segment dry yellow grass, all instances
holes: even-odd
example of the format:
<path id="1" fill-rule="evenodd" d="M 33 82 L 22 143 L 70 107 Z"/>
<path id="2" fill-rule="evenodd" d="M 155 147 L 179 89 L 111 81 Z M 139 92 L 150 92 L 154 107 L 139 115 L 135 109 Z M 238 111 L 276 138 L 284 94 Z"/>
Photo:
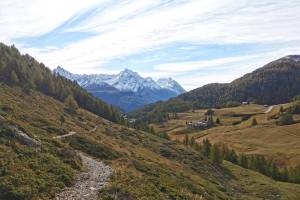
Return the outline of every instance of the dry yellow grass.
<path id="1" fill-rule="evenodd" d="M 292 165 L 296 165 L 300 164 L 300 123 L 286 126 L 277 126 L 274 119 L 269 118 L 278 114 L 280 107 L 286 108 L 292 104 L 275 105 L 269 113 L 264 113 L 269 109 L 261 105 L 250 104 L 231 108 L 214 109 L 215 113 L 214 120 L 218 117 L 223 124 L 207 130 L 191 130 L 186 127 L 185 122 L 188 119 L 195 121 L 202 117 L 206 110 L 198 110 L 194 112 L 178 113 L 179 119 L 173 120 L 160 124 L 153 125 L 156 131 L 165 131 L 174 139 L 182 140 L 186 133 L 191 137 L 195 137 L 198 142 L 202 142 L 203 138 L 207 138 L 214 143 L 222 142 L 227 144 L 232 148 L 236 150 L 240 153 L 253 154 L 260 154 L 265 155 L 271 158 L 275 158 L 285 164 Z M 244 121 L 237 125 L 231 125 L 233 123 L 241 120 L 241 117 L 234 117 L 231 115 L 239 115 L 248 114 L 254 115 L 249 119 Z M 252 118 L 256 118 L 258 125 L 256 126 L 251 126 Z M 295 114 L 294 118 L 299 120 L 300 116 Z"/>

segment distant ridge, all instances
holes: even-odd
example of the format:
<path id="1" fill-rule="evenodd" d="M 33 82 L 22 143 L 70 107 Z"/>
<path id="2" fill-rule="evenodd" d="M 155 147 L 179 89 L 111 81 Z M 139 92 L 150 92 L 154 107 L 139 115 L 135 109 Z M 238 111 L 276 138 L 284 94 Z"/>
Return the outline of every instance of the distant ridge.
<path id="1" fill-rule="evenodd" d="M 159 118 L 161 119 L 164 112 L 176 112 L 185 111 L 190 109 L 205 108 L 220 106 L 226 106 L 226 104 L 230 104 L 236 102 L 254 102 L 260 104 L 278 104 L 287 102 L 292 98 L 300 93 L 300 55 L 288 55 L 270 63 L 229 83 L 223 84 L 217 83 L 209 84 L 178 96 L 167 101 L 149 105 L 134 113 L 135 116 L 143 117 L 146 120 L 155 120 Z"/>

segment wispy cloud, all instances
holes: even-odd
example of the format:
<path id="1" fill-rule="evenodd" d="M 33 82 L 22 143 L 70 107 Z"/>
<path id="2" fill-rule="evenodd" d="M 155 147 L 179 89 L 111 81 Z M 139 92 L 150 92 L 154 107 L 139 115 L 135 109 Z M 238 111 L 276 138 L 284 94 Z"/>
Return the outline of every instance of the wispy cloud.
<path id="1" fill-rule="evenodd" d="M 0 30 L 0 40 L 9 43 L 15 43 L 25 52 L 31 54 L 47 64 L 51 68 L 61 65 L 72 71 L 81 73 L 117 71 L 124 67 L 132 68 L 145 74 L 150 74 L 160 76 L 174 76 L 184 84 L 189 89 L 210 82 L 212 76 L 219 78 L 217 72 L 205 75 L 210 79 L 205 81 L 190 83 L 188 73 L 192 71 L 196 75 L 225 65 L 228 72 L 233 71 L 237 75 L 249 72 L 243 66 L 257 64 L 257 60 L 271 61 L 278 50 L 282 49 L 280 57 L 288 53 L 299 53 L 297 47 L 300 43 L 300 14 L 300 0 L 279 1 L 271 0 L 236 1 L 232 0 L 159 0 L 128 0 L 116 2 L 100 0 L 61 1 L 57 0 L 48 1 L 30 0 L 26 1 L 16 0 L 2 0 L 0 4 L 0 26 L 5 28 Z M 215 46 L 220 49 L 204 56 L 194 53 L 198 51 L 205 52 L 207 46 Z M 166 46 L 177 49 L 178 51 L 169 50 L 162 53 Z M 268 54 L 262 54 L 261 48 L 267 47 Z M 116 60 L 122 61 L 121 66 L 116 66 Z M 233 45 L 243 46 L 237 50 Z M 290 44 L 293 50 L 286 50 Z M 135 55 L 143 54 L 143 58 Z M 179 48 L 176 44 L 182 44 Z M 132 62 L 133 58 L 138 62 Z M 139 62 L 142 58 L 144 62 Z"/>

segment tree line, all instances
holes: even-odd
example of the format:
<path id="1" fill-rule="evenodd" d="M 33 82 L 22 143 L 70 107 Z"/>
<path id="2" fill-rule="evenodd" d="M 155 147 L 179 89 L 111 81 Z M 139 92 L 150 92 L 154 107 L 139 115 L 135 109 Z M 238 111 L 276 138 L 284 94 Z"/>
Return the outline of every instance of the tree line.
<path id="1" fill-rule="evenodd" d="M 210 160 L 212 164 L 221 165 L 224 160 L 228 161 L 232 163 L 240 166 L 244 168 L 253 170 L 265 175 L 275 180 L 279 181 L 295 183 L 300 184 L 300 165 L 293 167 L 279 167 L 274 160 L 270 159 L 266 159 L 266 157 L 262 155 L 251 155 L 239 154 L 234 151 L 236 150 L 231 149 L 225 144 L 212 144 L 208 139 L 204 139 L 201 144 L 197 143 L 194 137 L 189 138 L 187 134 L 182 142 L 182 143 L 187 146 L 192 148 L 201 153 L 202 155 Z"/>
<path id="2" fill-rule="evenodd" d="M 75 82 L 69 80 L 57 74 L 53 74 L 49 68 L 45 67 L 43 63 L 39 63 L 33 58 L 27 54 L 22 56 L 19 52 L 18 49 L 13 46 L 9 47 L 1 43 L 0 44 L 0 81 L 10 86 L 20 86 L 26 93 L 30 93 L 30 91 L 35 90 L 52 97 L 62 102 L 70 100 L 66 99 L 72 97 L 80 107 L 111 121 L 118 122 L 120 119 L 120 115 L 119 111 L 110 105 L 98 99 L 83 89 Z"/>

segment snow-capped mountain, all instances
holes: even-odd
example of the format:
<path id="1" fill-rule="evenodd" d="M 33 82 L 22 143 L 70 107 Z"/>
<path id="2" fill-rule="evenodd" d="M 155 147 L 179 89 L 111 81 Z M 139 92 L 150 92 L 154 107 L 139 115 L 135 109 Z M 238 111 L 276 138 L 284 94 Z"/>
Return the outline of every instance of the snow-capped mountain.
<path id="1" fill-rule="evenodd" d="M 171 78 L 160 78 L 162 79 L 158 79 L 156 83 L 161 87 L 167 89 L 168 89 L 175 92 L 178 96 L 179 95 L 186 92 L 178 83 L 179 82 L 177 82 Z"/>
<path id="2" fill-rule="evenodd" d="M 165 100 L 178 95 L 185 92 L 185 91 L 177 82 L 170 78 L 166 79 L 159 79 L 156 83 L 151 77 L 143 78 L 139 74 L 128 69 L 123 70 L 118 74 L 109 75 L 105 74 L 93 74 L 89 75 L 83 74 L 81 75 L 77 74 L 73 74 L 66 70 L 61 67 L 57 67 L 54 71 L 54 73 L 65 77 L 71 80 L 76 81 L 81 86 L 85 88 L 89 91 L 95 95 L 112 104 L 120 107 L 126 111 L 130 111 L 141 107 L 147 104 L 162 100 Z"/>
<path id="3" fill-rule="evenodd" d="M 300 55 L 291 55 L 284 57 L 284 59 L 288 59 L 293 61 L 296 62 L 300 62 Z"/>

